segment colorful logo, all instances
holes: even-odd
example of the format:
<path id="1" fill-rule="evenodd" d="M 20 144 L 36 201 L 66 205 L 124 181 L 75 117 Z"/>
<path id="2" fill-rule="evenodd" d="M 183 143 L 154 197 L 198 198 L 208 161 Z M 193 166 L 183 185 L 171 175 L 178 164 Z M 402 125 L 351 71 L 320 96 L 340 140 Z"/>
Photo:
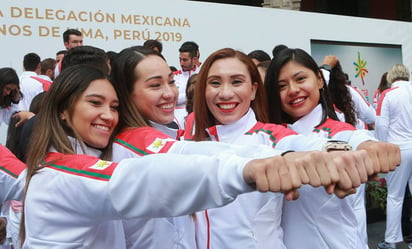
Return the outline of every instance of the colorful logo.
<path id="1" fill-rule="evenodd" d="M 90 167 L 89 168 L 100 170 L 104 170 L 105 169 L 111 165 L 111 162 L 107 161 L 100 160 L 98 161 L 93 165 Z"/>
<path id="2" fill-rule="evenodd" d="M 153 152 L 157 153 L 165 146 L 168 141 L 173 141 L 173 139 L 167 138 L 166 139 L 156 138 L 155 141 L 150 144 L 146 149 Z"/>
<path id="3" fill-rule="evenodd" d="M 355 75 L 356 78 L 360 78 L 362 81 L 362 85 L 365 85 L 364 79 L 368 71 L 366 67 L 367 62 L 366 61 L 361 59 L 360 52 L 358 52 L 358 57 L 356 62 L 353 62 L 353 63 L 355 67 L 356 74 Z"/>

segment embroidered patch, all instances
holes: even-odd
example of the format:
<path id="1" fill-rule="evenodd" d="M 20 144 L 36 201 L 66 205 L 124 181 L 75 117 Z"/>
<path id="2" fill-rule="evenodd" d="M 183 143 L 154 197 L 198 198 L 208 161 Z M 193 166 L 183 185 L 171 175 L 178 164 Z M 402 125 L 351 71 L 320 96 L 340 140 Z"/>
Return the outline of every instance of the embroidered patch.
<path id="1" fill-rule="evenodd" d="M 327 138 L 331 138 L 330 133 L 331 133 L 331 129 L 329 128 L 321 127 L 320 129 L 316 128 L 314 128 L 313 132 L 318 133 L 320 137 Z"/>
<path id="2" fill-rule="evenodd" d="M 111 162 L 106 161 L 102 160 L 97 161 L 94 165 L 93 165 L 88 168 L 99 170 L 103 170 L 110 166 L 113 163 Z"/>
<path id="3" fill-rule="evenodd" d="M 157 153 L 165 146 L 168 141 L 173 141 L 173 139 L 167 138 L 166 139 L 156 138 L 153 143 L 149 145 L 146 149 L 153 152 Z"/>

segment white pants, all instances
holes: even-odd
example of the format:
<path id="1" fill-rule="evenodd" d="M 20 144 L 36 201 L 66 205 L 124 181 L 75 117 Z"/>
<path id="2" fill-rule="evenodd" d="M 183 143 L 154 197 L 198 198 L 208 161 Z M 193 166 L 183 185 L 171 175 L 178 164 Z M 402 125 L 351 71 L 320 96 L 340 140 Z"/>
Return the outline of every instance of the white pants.
<path id="1" fill-rule="evenodd" d="M 368 245 L 367 224 L 366 210 L 365 199 L 365 191 L 366 187 L 364 183 L 356 189 L 356 193 L 355 193 L 352 198 L 354 198 L 353 202 L 354 206 L 354 210 L 358 225 L 358 230 L 359 236 L 365 244 L 365 248 L 369 248 Z"/>
<path id="2" fill-rule="evenodd" d="M 401 223 L 402 209 L 406 186 L 408 182 L 412 177 L 412 149 L 401 149 L 401 165 L 394 171 L 387 174 L 386 179 L 388 192 L 387 201 L 387 216 L 385 236 L 385 241 L 391 243 L 395 243 L 403 241 Z"/>

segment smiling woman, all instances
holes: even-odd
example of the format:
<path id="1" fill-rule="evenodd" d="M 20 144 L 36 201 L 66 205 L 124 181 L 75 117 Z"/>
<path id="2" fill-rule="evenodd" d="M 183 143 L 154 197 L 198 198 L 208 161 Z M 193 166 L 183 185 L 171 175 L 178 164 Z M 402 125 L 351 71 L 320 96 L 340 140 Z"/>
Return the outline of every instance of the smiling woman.
<path id="1" fill-rule="evenodd" d="M 60 118 L 71 124 L 73 128 L 84 141 L 89 146 L 101 149 L 106 147 L 111 136 L 118 122 L 118 110 L 119 101 L 111 83 L 106 79 L 96 79 L 90 83 L 89 87 L 82 93 L 73 108 L 72 113 L 69 113 L 69 110 L 64 110 Z"/>
<path id="2" fill-rule="evenodd" d="M 243 158 L 234 153 L 234 146 L 229 147 L 213 145 L 211 150 L 206 149 L 209 155 L 196 154 L 189 150 L 197 145 L 191 144 L 190 148 L 178 147 L 175 152 L 188 151 L 195 155 L 180 155 L 173 153 L 121 160 L 117 163 L 100 159 L 111 157 L 111 142 L 118 118 L 117 106 L 118 100 L 116 93 L 104 73 L 95 68 L 84 65 L 76 65 L 63 70 L 50 89 L 44 100 L 47 104 L 39 113 L 28 155 L 22 231 L 23 248 L 133 248 L 127 243 L 142 242 L 135 248 L 172 248 L 158 246 L 158 244 L 183 244 L 182 237 L 189 236 L 195 244 L 193 223 L 188 214 L 201 210 L 218 207 L 234 201 L 238 195 L 258 189 L 262 191 L 291 191 L 301 186 L 302 180 L 318 187 L 320 179 L 325 186 L 342 179 L 338 176 L 337 168 L 326 168 L 324 164 L 314 161 L 319 158 L 332 159 L 328 153 L 308 153 L 300 162 L 305 162 L 305 167 L 298 169 L 299 161 L 290 156 L 273 156 L 261 159 L 250 159 L 277 154 L 272 151 L 262 155 L 262 148 L 254 150 L 247 148 L 242 149 L 252 158 Z M 373 164 L 367 163 L 366 153 L 351 154 L 351 167 L 361 166 L 371 168 Z M 185 215 L 186 221 L 190 221 L 191 230 L 181 230 L 179 225 L 175 227 L 171 217 Z M 163 143 L 173 139 L 156 139 L 152 146 L 145 146 L 146 151 L 160 149 Z M 151 229 L 158 229 L 164 233 L 163 227 L 172 232 L 160 240 L 151 238 L 158 233 L 152 233 Z M 135 241 L 124 232 L 137 233 L 147 240 Z M 146 142 L 146 137 L 135 135 L 131 142 Z M 138 62 L 151 57 L 134 53 Z M 170 217 L 161 219 L 162 226 L 149 222 L 160 217 Z M 135 131 L 141 128 L 146 132 L 148 127 L 128 127 L 127 131 Z M 343 184 L 349 188 L 357 183 L 350 180 Z M 314 178 L 306 179 L 309 171 L 313 172 Z M 147 222 L 150 226 L 133 226 Z M 168 82 L 168 72 L 163 80 Z M 148 134 L 152 134 L 157 130 L 151 129 Z M 125 220 L 141 222 L 126 223 Z M 175 240 L 175 235 L 179 235 L 179 241 Z M 316 170 L 315 165 L 323 168 Z"/>
<path id="3" fill-rule="evenodd" d="M 272 123 L 285 124 L 294 131 L 312 138 L 320 137 L 347 142 L 356 150 L 366 150 L 378 164 L 385 165 L 384 161 L 379 160 L 381 153 L 387 153 L 387 149 L 392 150 L 394 154 L 386 154 L 389 158 L 393 156 L 400 156 L 398 146 L 388 143 L 378 142 L 368 131 L 358 130 L 350 124 L 339 121 L 329 97 L 328 87 L 324 82 L 323 76 L 318 66 L 312 57 L 302 49 L 295 49 L 285 48 L 271 62 L 266 75 L 265 84 L 268 100 L 270 104 L 269 115 Z M 299 200 L 295 202 L 285 202 L 283 212 L 284 241 L 287 247 L 294 248 L 308 247 L 313 248 L 359 248 L 367 246 L 366 215 L 364 201 L 364 184 L 355 190 L 357 194 L 348 197 L 342 200 L 332 195 L 327 195 L 318 189 L 307 186 L 302 188 Z M 306 240 L 296 240 L 296 236 L 300 236 L 305 235 Z"/>

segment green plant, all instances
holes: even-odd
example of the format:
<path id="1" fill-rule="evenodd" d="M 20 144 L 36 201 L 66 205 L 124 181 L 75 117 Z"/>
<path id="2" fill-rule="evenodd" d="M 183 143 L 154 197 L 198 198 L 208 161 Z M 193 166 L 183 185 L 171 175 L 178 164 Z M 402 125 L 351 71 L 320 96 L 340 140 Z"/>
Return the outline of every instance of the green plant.
<path id="1" fill-rule="evenodd" d="M 385 178 L 380 178 L 380 181 L 369 181 L 366 185 L 366 204 L 368 208 L 375 208 L 377 207 L 383 209 L 381 210 L 386 210 L 387 193 L 387 189 L 386 182 Z"/>

